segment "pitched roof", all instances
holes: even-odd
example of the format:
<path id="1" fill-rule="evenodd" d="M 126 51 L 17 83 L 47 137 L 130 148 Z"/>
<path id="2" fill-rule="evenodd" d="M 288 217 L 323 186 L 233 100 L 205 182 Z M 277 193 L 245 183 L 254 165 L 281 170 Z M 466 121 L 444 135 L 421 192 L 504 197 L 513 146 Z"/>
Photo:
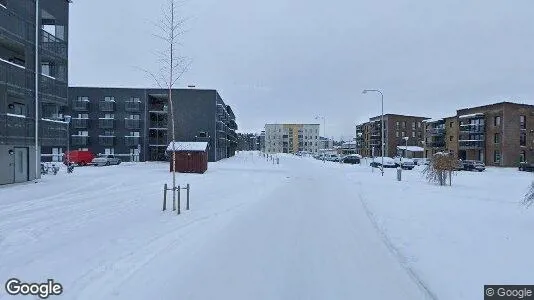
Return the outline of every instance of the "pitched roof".
<path id="1" fill-rule="evenodd" d="M 174 147 L 174 151 L 178 152 L 181 151 L 196 151 L 200 152 L 202 151 L 206 151 L 206 150 L 208 146 L 208 142 L 170 142 L 168 146 L 166 151 L 173 151 L 173 145 Z"/>

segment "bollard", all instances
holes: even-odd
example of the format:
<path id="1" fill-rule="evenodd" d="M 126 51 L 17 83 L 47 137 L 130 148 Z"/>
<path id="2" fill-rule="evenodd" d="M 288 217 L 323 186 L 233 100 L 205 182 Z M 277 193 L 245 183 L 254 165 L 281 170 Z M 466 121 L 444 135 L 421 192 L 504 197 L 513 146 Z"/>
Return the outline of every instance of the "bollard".
<path id="1" fill-rule="evenodd" d="M 403 168 L 399 167 L 397 169 L 397 180 L 400 181 L 401 181 L 402 175 L 402 169 Z"/>
<path id="2" fill-rule="evenodd" d="M 177 210 L 176 209 L 176 203 L 175 194 L 174 190 L 175 191 L 173 187 L 173 211 Z"/>
<path id="3" fill-rule="evenodd" d="M 181 190 L 179 185 L 177 188 L 178 193 L 177 196 L 177 205 L 178 203 L 177 212 L 178 216 L 180 213 L 180 202 Z"/>
<path id="4" fill-rule="evenodd" d="M 167 210 L 166 209 L 167 188 L 167 184 L 164 184 L 164 190 L 163 205 L 163 211 Z"/>
<path id="5" fill-rule="evenodd" d="M 278 166 L 279 162 L 279 158 L 277 158 L 276 163 Z"/>
<path id="6" fill-rule="evenodd" d="M 190 191 L 190 186 L 191 185 L 187 184 L 187 197 L 186 210 L 189 210 L 189 201 L 190 203 L 189 199 Z"/>

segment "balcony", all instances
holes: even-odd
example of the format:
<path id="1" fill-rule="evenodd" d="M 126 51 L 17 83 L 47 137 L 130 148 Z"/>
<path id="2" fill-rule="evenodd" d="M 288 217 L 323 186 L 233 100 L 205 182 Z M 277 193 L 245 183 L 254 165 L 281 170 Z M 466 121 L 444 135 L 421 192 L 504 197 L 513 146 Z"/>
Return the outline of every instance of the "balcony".
<path id="1" fill-rule="evenodd" d="M 445 141 L 436 141 L 434 142 L 430 142 L 426 144 L 428 148 L 444 148 L 446 145 Z"/>
<path id="2" fill-rule="evenodd" d="M 34 120 L 27 118 L 23 116 L 8 114 L 0 114 L 0 145 L 2 141 L 9 144 L 18 143 L 25 145 L 29 145 L 34 143 L 35 129 Z"/>
<path id="3" fill-rule="evenodd" d="M 139 112 L 140 110 L 140 101 L 132 101 L 130 100 L 125 102 L 125 111 L 130 112 Z"/>
<path id="4" fill-rule="evenodd" d="M 124 144 L 128 147 L 138 147 L 136 146 L 140 144 L 140 137 L 138 136 L 125 136 L 125 140 L 124 138 L 125 143 Z"/>
<path id="5" fill-rule="evenodd" d="M 485 141 L 483 140 L 460 140 L 459 143 L 459 148 L 460 150 L 477 149 L 481 149 L 485 148 Z"/>
<path id="6" fill-rule="evenodd" d="M 485 132 L 485 128 L 484 125 L 478 125 L 467 124 L 463 125 L 460 125 L 459 133 L 472 133 L 474 134 L 479 133 L 483 133 Z"/>
<path id="7" fill-rule="evenodd" d="M 40 138 L 42 146 L 67 146 L 68 125 L 66 122 L 54 120 L 45 119 L 41 119 L 39 129 Z"/>
<path id="8" fill-rule="evenodd" d="M 113 135 L 99 135 L 99 145 L 104 146 L 114 146 L 115 144 L 115 136 Z"/>
<path id="9" fill-rule="evenodd" d="M 138 119 L 132 119 L 126 118 L 125 121 L 125 128 L 128 129 L 133 130 L 140 129 L 140 120 Z"/>
<path id="10" fill-rule="evenodd" d="M 75 111 L 80 111 L 85 112 L 89 110 L 89 101 L 81 100 L 74 100 L 73 102 L 72 109 Z"/>
<path id="11" fill-rule="evenodd" d="M 7 86 L 7 89 L 12 92 L 25 96 L 26 92 L 33 88 L 32 82 L 34 82 L 33 72 L 28 70 L 23 66 L 0 59 L 0 83 L 4 82 Z"/>
<path id="12" fill-rule="evenodd" d="M 41 46 L 44 50 L 49 52 L 59 57 L 66 59 L 67 57 L 67 46 L 66 42 L 43 30 L 41 30 L 41 37 L 42 39 Z"/>
<path id="13" fill-rule="evenodd" d="M 73 118 L 71 121 L 72 124 L 72 128 L 77 129 L 87 129 L 89 126 L 89 120 L 86 118 Z"/>
<path id="14" fill-rule="evenodd" d="M 154 103 L 150 105 L 149 110 L 150 113 L 161 114 L 167 114 L 168 112 L 168 107 L 166 104 L 160 103 Z"/>
<path id="15" fill-rule="evenodd" d="M 113 129 L 114 127 L 114 121 L 116 120 L 109 118 L 99 118 L 99 127 L 102 129 Z"/>
<path id="16" fill-rule="evenodd" d="M 100 101 L 99 104 L 99 110 L 105 112 L 114 112 L 115 110 L 115 102 L 113 101 Z"/>
<path id="17" fill-rule="evenodd" d="M 445 128 L 431 128 L 426 131 L 427 135 L 434 136 L 441 136 L 446 134 L 446 132 Z"/>
<path id="18" fill-rule="evenodd" d="M 72 135 L 71 138 L 71 146 L 76 147 L 83 147 L 88 146 L 89 136 L 77 135 Z"/>
<path id="19" fill-rule="evenodd" d="M 11 11 L 7 9 L 0 9 L 0 31 L 6 31 L 10 34 L 26 41 L 29 37 L 29 24 L 27 23 L 21 18 Z"/>
<path id="20" fill-rule="evenodd" d="M 52 77 L 45 75 L 40 75 L 40 83 L 39 92 L 41 95 L 41 97 L 54 102 L 59 102 L 63 104 L 67 105 L 67 99 L 68 87 L 66 83 L 59 81 Z"/>

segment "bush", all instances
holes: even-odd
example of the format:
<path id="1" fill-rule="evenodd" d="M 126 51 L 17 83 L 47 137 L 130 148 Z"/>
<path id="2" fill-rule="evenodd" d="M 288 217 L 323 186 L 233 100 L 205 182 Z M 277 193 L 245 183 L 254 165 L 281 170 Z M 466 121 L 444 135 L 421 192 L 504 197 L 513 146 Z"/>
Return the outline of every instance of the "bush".
<path id="1" fill-rule="evenodd" d="M 452 184 L 452 176 L 458 163 L 458 162 L 454 156 L 448 153 L 439 152 L 429 159 L 429 164 L 424 168 L 423 173 L 429 182 L 433 182 L 443 186 L 447 184 L 447 178 L 450 186 Z"/>
<path id="2" fill-rule="evenodd" d="M 527 208 L 534 204 L 534 182 L 532 182 L 530 187 L 524 198 L 523 203 Z"/>

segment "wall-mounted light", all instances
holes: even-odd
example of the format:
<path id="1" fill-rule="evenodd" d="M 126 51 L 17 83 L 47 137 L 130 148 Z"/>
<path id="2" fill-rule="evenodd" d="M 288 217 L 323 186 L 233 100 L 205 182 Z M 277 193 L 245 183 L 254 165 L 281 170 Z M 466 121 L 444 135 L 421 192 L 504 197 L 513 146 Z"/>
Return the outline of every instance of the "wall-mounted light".
<path id="1" fill-rule="evenodd" d="M 9 155 L 14 155 L 14 151 L 15 150 L 11 149 L 8 151 Z"/>
<path id="2" fill-rule="evenodd" d="M 8 106 L 9 109 L 14 109 L 15 105 L 14 107 L 14 104 L 10 103 Z"/>

